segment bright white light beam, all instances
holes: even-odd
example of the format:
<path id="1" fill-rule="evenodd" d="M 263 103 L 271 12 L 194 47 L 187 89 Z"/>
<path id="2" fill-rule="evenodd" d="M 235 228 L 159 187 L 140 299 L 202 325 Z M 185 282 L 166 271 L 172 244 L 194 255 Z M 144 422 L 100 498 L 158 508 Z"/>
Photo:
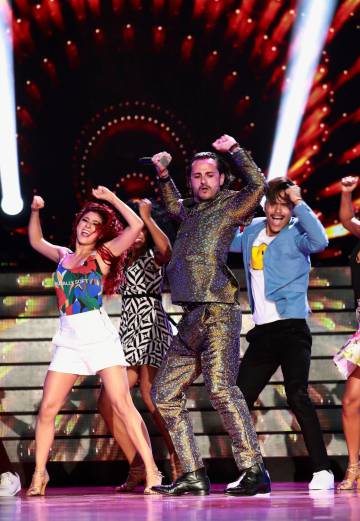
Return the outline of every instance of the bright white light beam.
<path id="1" fill-rule="evenodd" d="M 269 169 L 268 179 L 280 176 L 286 176 L 288 168 L 308 97 L 324 43 L 334 12 L 337 0 L 299 0 L 297 10 L 297 19 L 294 26 L 291 42 L 292 51 L 289 63 L 288 81 L 282 96 Z"/>
<path id="2" fill-rule="evenodd" d="M 2 196 L 1 207 L 4 212 L 9 215 L 15 215 L 21 212 L 23 208 L 23 201 L 21 195 L 19 178 L 18 161 L 16 138 L 16 127 L 14 83 L 13 60 L 10 35 L 8 33 L 9 8 L 7 4 L 4 0 L 0 0 L 0 177 Z"/>

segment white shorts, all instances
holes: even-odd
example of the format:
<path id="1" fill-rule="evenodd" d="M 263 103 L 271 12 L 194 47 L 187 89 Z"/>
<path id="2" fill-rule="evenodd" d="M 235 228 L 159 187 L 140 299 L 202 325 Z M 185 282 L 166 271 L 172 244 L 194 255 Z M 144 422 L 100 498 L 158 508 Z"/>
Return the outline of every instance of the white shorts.
<path id="1" fill-rule="evenodd" d="M 60 319 L 60 327 L 53 339 L 54 348 L 49 370 L 78 375 L 93 375 L 102 369 L 118 365 L 123 366 L 128 366 L 124 354 L 117 330 L 113 325 L 105 310 L 101 308 L 100 310 L 94 310 L 78 314 L 61 316 Z"/>

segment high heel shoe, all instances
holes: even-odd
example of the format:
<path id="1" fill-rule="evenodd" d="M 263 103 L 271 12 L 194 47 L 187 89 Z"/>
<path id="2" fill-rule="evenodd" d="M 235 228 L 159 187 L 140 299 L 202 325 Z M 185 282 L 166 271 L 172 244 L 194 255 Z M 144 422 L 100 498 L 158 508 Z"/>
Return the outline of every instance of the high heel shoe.
<path id="1" fill-rule="evenodd" d="M 348 465 L 345 475 L 344 480 L 337 486 L 337 490 L 339 491 L 344 490 L 350 490 L 354 488 L 354 484 L 358 488 L 360 489 L 360 464 L 358 463 L 356 464 L 352 464 Z"/>
<path id="2" fill-rule="evenodd" d="M 172 480 L 172 482 L 176 481 L 179 477 L 183 475 L 183 471 L 181 466 L 180 461 L 176 453 L 172 453 L 171 455 L 170 453 L 170 465 Z"/>
<path id="3" fill-rule="evenodd" d="M 146 476 L 145 467 L 143 463 L 129 467 L 129 472 L 126 481 L 115 489 L 116 492 L 123 493 L 132 492 L 136 486 L 140 485 L 145 482 Z"/>
<path id="4" fill-rule="evenodd" d="M 157 493 L 156 491 L 152 490 L 152 487 L 161 485 L 162 483 L 163 476 L 161 472 L 155 467 L 151 472 L 150 474 L 147 474 L 146 479 L 146 485 L 144 489 L 144 494 L 147 495 L 156 495 Z"/>
<path id="5" fill-rule="evenodd" d="M 44 496 L 46 487 L 49 481 L 49 476 L 46 470 L 40 471 L 35 470 L 32 479 L 31 484 L 29 488 L 26 493 L 27 496 Z"/>

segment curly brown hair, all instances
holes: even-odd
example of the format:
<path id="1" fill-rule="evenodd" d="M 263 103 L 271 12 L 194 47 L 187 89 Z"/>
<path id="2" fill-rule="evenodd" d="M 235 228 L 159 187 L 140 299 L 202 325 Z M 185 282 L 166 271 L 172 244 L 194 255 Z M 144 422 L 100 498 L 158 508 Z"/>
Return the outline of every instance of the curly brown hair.
<path id="1" fill-rule="evenodd" d="M 99 236 L 95 246 L 97 252 L 105 263 L 110 266 L 109 274 L 104 279 L 104 294 L 114 294 L 121 284 L 125 283 L 124 271 L 124 267 L 127 255 L 127 251 L 123 252 L 120 256 L 114 256 L 112 252 L 105 245 L 106 242 L 110 241 L 120 235 L 125 228 L 117 216 L 114 210 L 105 204 L 93 202 L 87 202 L 75 216 L 72 228 L 71 241 L 71 248 L 75 249 L 76 243 L 76 230 L 79 223 L 85 214 L 92 212 L 98 213 L 102 219 L 102 223 L 98 225 L 99 232 Z"/>

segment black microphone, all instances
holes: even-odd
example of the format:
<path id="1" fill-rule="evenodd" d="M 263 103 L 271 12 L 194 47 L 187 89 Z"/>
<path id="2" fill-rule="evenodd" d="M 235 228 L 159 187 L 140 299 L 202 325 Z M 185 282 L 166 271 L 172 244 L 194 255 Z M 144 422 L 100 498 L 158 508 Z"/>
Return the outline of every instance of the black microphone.
<path id="1" fill-rule="evenodd" d="M 155 166 L 153 162 L 151 157 L 142 157 L 138 160 L 140 164 L 148 166 Z M 169 162 L 166 156 L 162 156 L 160 159 L 161 166 L 162 165 L 165 169 L 169 164 Z"/>
<path id="2" fill-rule="evenodd" d="M 150 166 L 155 166 L 152 161 L 152 158 L 150 157 L 142 157 L 138 159 L 138 162 L 143 165 Z"/>

